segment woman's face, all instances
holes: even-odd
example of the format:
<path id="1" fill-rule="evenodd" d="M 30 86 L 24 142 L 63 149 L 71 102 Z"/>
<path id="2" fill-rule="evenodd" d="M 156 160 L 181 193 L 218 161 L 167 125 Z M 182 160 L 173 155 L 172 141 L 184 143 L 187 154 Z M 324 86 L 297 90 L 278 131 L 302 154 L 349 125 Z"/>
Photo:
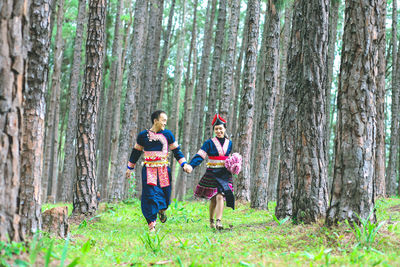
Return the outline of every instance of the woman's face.
<path id="1" fill-rule="evenodd" d="M 226 130 L 224 125 L 217 125 L 215 126 L 214 127 L 214 132 L 218 138 L 223 138 L 225 136 L 225 132 Z"/>

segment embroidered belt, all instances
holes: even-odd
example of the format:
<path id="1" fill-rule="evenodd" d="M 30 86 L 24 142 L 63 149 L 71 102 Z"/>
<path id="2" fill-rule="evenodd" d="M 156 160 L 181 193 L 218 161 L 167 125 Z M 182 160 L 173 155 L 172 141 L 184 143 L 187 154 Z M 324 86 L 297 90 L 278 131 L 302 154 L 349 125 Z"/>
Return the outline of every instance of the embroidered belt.
<path id="1" fill-rule="evenodd" d="M 169 166 L 168 157 L 168 153 L 164 153 L 163 151 L 144 151 L 144 166 L 146 166 L 147 184 L 155 186 L 157 185 L 157 179 L 159 179 L 160 187 L 166 187 L 170 185 L 168 171 L 168 164 Z"/>
<path id="2" fill-rule="evenodd" d="M 225 167 L 225 162 L 228 157 L 226 156 L 210 156 L 208 161 L 207 163 L 207 167 L 210 168 L 221 168 Z"/>

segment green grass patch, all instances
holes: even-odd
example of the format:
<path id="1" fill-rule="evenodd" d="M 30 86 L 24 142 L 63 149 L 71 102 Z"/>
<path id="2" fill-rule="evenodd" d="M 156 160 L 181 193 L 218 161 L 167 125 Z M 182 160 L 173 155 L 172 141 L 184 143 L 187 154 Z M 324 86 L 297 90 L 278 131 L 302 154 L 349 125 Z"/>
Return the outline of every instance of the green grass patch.
<path id="1" fill-rule="evenodd" d="M 363 226 L 352 227 L 344 222 L 336 228 L 326 228 L 322 222 L 311 225 L 294 224 L 289 220 L 278 220 L 274 215 L 275 203 L 270 203 L 268 212 L 250 209 L 248 205 L 238 205 L 237 210 L 225 209 L 223 220 L 225 229 L 219 232 L 208 227 L 208 202 L 173 202 L 167 212 L 168 220 L 164 225 L 157 221 L 157 232 L 149 234 L 145 220 L 142 215 L 139 200 L 134 200 L 116 204 L 101 204 L 96 220 L 88 220 L 77 225 L 71 225 L 71 235 L 67 240 L 50 238 L 47 234 L 39 240 L 35 239 L 25 246 L 3 244 L 1 255 L 2 263 L 7 262 L 12 265 L 18 265 L 10 259 L 21 253 L 29 254 L 24 261 L 28 266 L 36 265 L 33 262 L 49 263 L 49 266 L 134 266 L 160 265 L 167 266 L 260 266 L 279 265 L 340 266 L 344 265 L 395 266 L 399 264 L 400 254 L 400 198 L 380 199 L 376 204 L 378 224 L 367 223 Z"/>

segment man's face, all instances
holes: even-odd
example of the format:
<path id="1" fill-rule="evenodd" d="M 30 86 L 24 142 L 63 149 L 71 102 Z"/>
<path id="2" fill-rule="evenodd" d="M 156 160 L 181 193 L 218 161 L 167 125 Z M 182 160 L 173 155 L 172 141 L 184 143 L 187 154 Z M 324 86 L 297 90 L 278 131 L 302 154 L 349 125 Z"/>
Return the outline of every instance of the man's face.
<path id="1" fill-rule="evenodd" d="M 167 119 L 168 119 L 167 115 L 165 113 L 161 113 L 159 117 L 159 118 L 154 120 L 154 125 L 155 127 L 161 129 L 159 130 L 164 130 L 167 123 Z"/>

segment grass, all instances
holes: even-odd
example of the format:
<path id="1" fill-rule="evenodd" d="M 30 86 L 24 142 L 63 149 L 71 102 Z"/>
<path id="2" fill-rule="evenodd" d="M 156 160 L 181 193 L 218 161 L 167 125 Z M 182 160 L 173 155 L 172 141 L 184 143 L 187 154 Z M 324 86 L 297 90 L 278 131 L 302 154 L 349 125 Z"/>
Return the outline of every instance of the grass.
<path id="1" fill-rule="evenodd" d="M 267 266 L 271 265 L 312 266 L 348 266 L 352 265 L 385 266 L 395 266 L 400 264 L 400 198 L 381 199 L 376 204 L 378 223 L 374 228 L 366 222 L 366 237 L 370 236 L 366 244 L 362 242 L 362 229 L 352 228 L 346 222 L 335 228 L 327 228 L 321 223 L 310 225 L 292 224 L 290 220 L 280 221 L 274 217 L 274 203 L 270 203 L 269 211 L 261 211 L 250 209 L 248 205 L 238 205 L 237 210 L 225 209 L 223 222 L 226 229 L 220 232 L 208 228 L 208 202 L 173 202 L 167 211 L 168 221 L 164 224 L 157 222 L 157 233 L 148 234 L 147 226 L 140 210 L 140 203 L 137 199 L 126 203 L 102 205 L 96 220 L 89 220 L 78 225 L 71 225 L 71 236 L 66 240 L 51 238 L 47 235 L 40 239 L 40 251 L 38 256 L 37 250 L 26 249 L 34 259 L 42 257 L 44 264 L 50 261 L 49 266 L 108 266 L 145 266 L 152 265 L 175 266 Z M 15 245 L 7 253 L 19 246 Z M 373 239 L 368 233 L 373 233 Z"/>

